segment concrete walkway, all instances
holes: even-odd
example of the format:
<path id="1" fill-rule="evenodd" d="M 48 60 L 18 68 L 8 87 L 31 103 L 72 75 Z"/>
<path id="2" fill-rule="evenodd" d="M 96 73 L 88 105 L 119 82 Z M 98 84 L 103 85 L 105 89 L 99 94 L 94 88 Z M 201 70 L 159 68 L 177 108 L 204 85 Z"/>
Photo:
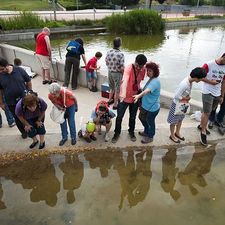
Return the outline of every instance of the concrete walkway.
<path id="1" fill-rule="evenodd" d="M 74 146 L 70 146 L 70 138 L 64 147 L 59 147 L 58 144 L 61 139 L 60 126 L 52 121 L 49 115 L 52 105 L 52 104 L 48 99 L 48 85 L 41 85 L 42 80 L 39 75 L 32 80 L 33 90 L 38 92 L 40 97 L 44 98 L 48 104 L 48 108 L 46 113 L 45 126 L 47 131 L 46 138 L 46 150 L 57 150 L 90 149 L 94 148 L 98 149 L 116 147 L 117 148 L 132 146 L 144 146 L 141 143 L 141 139 L 136 132 L 137 140 L 136 142 L 130 142 L 127 131 L 128 127 L 128 111 L 126 114 L 123 121 L 122 128 L 123 131 L 120 138 L 116 144 L 112 144 L 111 142 L 104 142 L 104 129 L 101 136 L 97 136 L 98 140 L 89 144 L 78 138 L 77 144 Z M 16 127 L 10 128 L 8 126 L 5 117 L 4 112 L 2 112 L 3 126 L 0 130 L 0 153 L 13 151 L 16 152 L 30 152 L 29 145 L 31 144 L 32 140 L 28 138 L 24 140 L 21 137 Z M 80 128 L 82 123 L 85 123 L 89 119 L 92 110 L 100 99 L 103 99 L 99 92 L 94 93 L 89 91 L 87 88 L 79 87 L 74 93 L 78 100 L 78 111 L 76 114 L 76 122 L 77 132 Z M 155 146 L 158 148 L 162 148 L 169 145 L 175 145 L 169 138 L 169 126 L 167 122 L 168 109 L 162 108 L 156 120 L 156 124 L 157 128 L 155 137 L 153 143 L 149 144 L 149 146 Z M 183 122 L 182 131 L 182 135 L 187 139 L 181 144 L 175 144 L 180 147 L 189 143 L 199 143 L 199 133 L 196 128 L 199 123 L 188 116 L 187 115 Z M 215 131 L 212 131 L 210 136 L 207 137 L 209 141 L 217 141 L 225 138 L 218 133 L 215 127 Z M 136 124 L 136 131 L 138 131 L 143 129 L 142 125 L 137 117 Z M 112 131 L 109 133 L 112 138 L 115 125 L 115 119 L 113 119 Z"/>

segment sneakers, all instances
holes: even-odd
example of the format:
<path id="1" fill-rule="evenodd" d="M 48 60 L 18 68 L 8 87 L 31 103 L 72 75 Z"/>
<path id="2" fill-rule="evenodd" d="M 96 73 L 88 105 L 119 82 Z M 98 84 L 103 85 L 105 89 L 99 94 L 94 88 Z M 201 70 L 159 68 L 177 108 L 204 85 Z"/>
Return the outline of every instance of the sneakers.
<path id="1" fill-rule="evenodd" d="M 209 132 L 206 128 L 206 135 L 210 135 L 210 130 Z M 202 129 L 200 125 L 198 125 L 197 129 L 198 127 L 198 131 L 199 129 L 201 132 Z"/>
<path id="2" fill-rule="evenodd" d="M 15 126 L 17 124 L 14 122 L 10 124 L 9 125 L 10 129 L 11 128 Z"/>
<path id="3" fill-rule="evenodd" d="M 63 139 L 59 142 L 59 146 L 63 146 L 67 140 L 68 139 Z"/>
<path id="4" fill-rule="evenodd" d="M 147 144 L 151 142 L 153 142 L 153 138 L 151 138 L 146 136 L 144 137 L 143 138 L 141 141 L 142 144 Z"/>
<path id="5" fill-rule="evenodd" d="M 148 136 L 143 132 L 145 131 L 139 131 L 138 134 L 143 137 L 144 137 Z"/>
<path id="6" fill-rule="evenodd" d="M 119 134 L 117 134 L 115 133 L 111 141 L 112 143 L 116 143 L 117 142 L 119 138 Z"/>
<path id="7" fill-rule="evenodd" d="M 215 125 L 222 128 L 225 128 L 224 124 L 222 123 L 218 123 L 220 122 L 215 121 Z"/>
<path id="8" fill-rule="evenodd" d="M 136 137 L 132 131 L 130 134 L 129 132 L 130 140 L 134 142 L 136 141 Z"/>
<path id="9" fill-rule="evenodd" d="M 76 139 L 74 138 L 72 139 L 71 140 L 71 145 L 75 145 L 76 143 Z"/>
<path id="10" fill-rule="evenodd" d="M 98 90 L 96 89 L 98 88 L 93 86 L 91 90 L 93 92 L 97 92 Z"/>
<path id="11" fill-rule="evenodd" d="M 200 136 L 200 141 L 202 145 L 207 146 L 207 135 L 202 133 L 201 131 Z"/>
<path id="12" fill-rule="evenodd" d="M 210 129 L 212 129 L 214 124 L 214 122 L 210 121 L 209 120 L 208 127 Z"/>
<path id="13" fill-rule="evenodd" d="M 43 85 L 48 84 L 49 81 L 47 80 L 43 80 L 42 83 Z"/>
<path id="14" fill-rule="evenodd" d="M 220 126 L 219 128 L 218 126 L 218 132 L 222 135 L 224 135 L 225 131 L 225 128 Z"/>
<path id="15" fill-rule="evenodd" d="M 105 135 L 105 142 L 107 142 L 111 139 L 110 138 L 108 134 L 107 132 Z"/>

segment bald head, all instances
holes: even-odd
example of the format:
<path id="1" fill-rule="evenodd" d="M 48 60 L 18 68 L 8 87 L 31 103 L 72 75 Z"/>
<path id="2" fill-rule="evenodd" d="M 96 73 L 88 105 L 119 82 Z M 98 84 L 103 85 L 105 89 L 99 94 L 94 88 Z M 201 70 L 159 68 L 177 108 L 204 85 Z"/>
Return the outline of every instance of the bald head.
<path id="1" fill-rule="evenodd" d="M 42 31 L 48 35 L 50 35 L 50 29 L 48 27 L 44 27 Z"/>

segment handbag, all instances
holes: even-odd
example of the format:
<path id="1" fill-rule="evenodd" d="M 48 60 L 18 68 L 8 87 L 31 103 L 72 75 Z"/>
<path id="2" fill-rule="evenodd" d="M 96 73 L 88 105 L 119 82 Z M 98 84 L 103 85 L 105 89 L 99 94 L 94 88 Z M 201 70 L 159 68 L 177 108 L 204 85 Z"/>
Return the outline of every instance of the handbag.
<path id="1" fill-rule="evenodd" d="M 50 113 L 50 118 L 55 122 L 60 124 L 64 123 L 65 119 L 65 110 L 58 109 L 54 104 Z M 64 92 L 63 103 L 64 107 L 66 107 L 65 104 L 65 89 L 64 87 Z"/>
<path id="2" fill-rule="evenodd" d="M 174 115 L 185 115 L 190 113 L 190 103 L 186 102 L 180 102 L 176 103 L 175 111 Z"/>

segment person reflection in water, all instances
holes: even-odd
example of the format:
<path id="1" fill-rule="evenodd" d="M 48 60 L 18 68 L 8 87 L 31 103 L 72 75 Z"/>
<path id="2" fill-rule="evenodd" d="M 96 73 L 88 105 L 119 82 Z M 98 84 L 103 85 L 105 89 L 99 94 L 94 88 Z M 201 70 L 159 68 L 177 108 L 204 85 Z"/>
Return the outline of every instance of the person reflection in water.
<path id="1" fill-rule="evenodd" d="M 163 190 L 167 193 L 169 193 L 172 198 L 176 201 L 180 198 L 181 194 L 176 190 L 174 190 L 174 188 L 176 181 L 175 177 L 178 172 L 178 170 L 180 169 L 176 168 L 176 161 L 177 157 L 176 153 L 176 149 L 169 149 L 167 153 L 162 158 L 162 177 L 161 186 Z"/>
<path id="2" fill-rule="evenodd" d="M 79 188 L 83 179 L 84 175 L 84 166 L 82 162 L 80 162 L 80 161 L 77 154 L 76 153 L 74 154 L 69 154 L 65 156 L 65 162 L 62 162 L 59 166 L 59 167 L 62 171 L 64 173 L 63 180 L 63 188 L 68 191 L 67 194 L 67 200 L 68 204 L 71 204 L 75 202 L 75 199 L 74 190 Z"/>
<path id="3" fill-rule="evenodd" d="M 3 194 L 3 190 L 1 182 L 1 179 L 0 181 L 0 210 L 5 209 L 6 208 L 5 204 L 2 200 Z"/>
<path id="4" fill-rule="evenodd" d="M 129 149 L 126 164 L 125 163 L 122 154 L 120 158 L 117 158 L 116 165 L 115 163 L 115 168 L 119 174 L 122 192 L 119 207 L 120 211 L 123 207 L 123 203 L 126 196 L 130 207 L 132 207 L 136 205 L 140 202 L 144 201 L 150 188 L 150 180 L 152 176 L 152 173 L 150 169 L 152 155 L 152 151 L 151 150 L 143 151 L 134 155 L 134 151 Z M 135 165 L 135 156 L 136 158 L 136 168 Z"/>
<path id="5" fill-rule="evenodd" d="M 108 172 L 109 170 L 112 166 L 117 154 L 118 154 L 117 152 L 107 151 L 102 151 L 100 155 L 98 151 L 94 151 L 92 152 L 88 152 L 84 154 L 85 158 L 89 163 L 91 169 L 94 169 L 99 167 L 100 173 L 102 178 L 104 178 L 108 176 Z"/>
<path id="6" fill-rule="evenodd" d="M 203 175 L 204 175 L 210 172 L 212 162 L 216 154 L 215 150 L 209 150 L 202 152 L 198 153 L 194 153 L 192 159 L 186 167 L 183 172 L 179 172 L 178 175 L 179 180 L 182 185 L 187 185 L 189 188 L 192 195 L 196 195 L 200 192 L 192 185 L 196 184 L 200 186 L 201 187 L 205 187 L 207 184 L 205 179 Z"/>
<path id="7" fill-rule="evenodd" d="M 56 205 L 57 201 L 57 194 L 60 190 L 60 184 L 58 180 L 55 175 L 55 169 L 53 164 L 51 164 L 51 159 L 45 156 L 39 156 L 31 160 L 15 161 L 4 168 L 0 170 L 0 176 L 4 176 L 7 179 L 12 180 L 16 184 L 21 184 L 24 189 L 32 189 L 30 194 L 30 198 L 31 202 L 37 202 L 44 201 L 47 205 L 52 207 Z"/>

